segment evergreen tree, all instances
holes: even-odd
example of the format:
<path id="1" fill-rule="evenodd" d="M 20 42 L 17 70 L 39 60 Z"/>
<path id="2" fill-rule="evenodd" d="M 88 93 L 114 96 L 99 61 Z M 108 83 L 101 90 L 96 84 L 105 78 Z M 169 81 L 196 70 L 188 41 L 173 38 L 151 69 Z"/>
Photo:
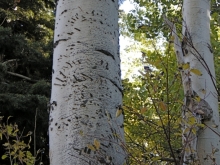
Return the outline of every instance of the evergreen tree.
<path id="1" fill-rule="evenodd" d="M 33 132 L 32 135 L 31 150 L 33 155 L 36 156 L 36 150 L 42 149 L 40 160 L 44 159 L 44 164 L 50 164 L 47 162 L 48 156 L 47 134 L 48 120 L 47 105 L 50 95 L 50 90 L 52 55 L 52 46 L 54 22 L 54 9 L 55 5 L 52 0 L 38 0 L 34 1 L 22 0 L 1 0 L 0 3 L 0 111 L 0 115 L 7 119 L 8 116 L 13 116 L 8 122 L 16 122 L 18 125 L 22 134 L 26 135 L 29 131 Z M 0 155 L 2 155 L 5 151 L 0 143 Z M 6 163 L 8 162 L 0 160 L 0 164 Z M 0 142 L 4 143 L 4 139 Z"/>

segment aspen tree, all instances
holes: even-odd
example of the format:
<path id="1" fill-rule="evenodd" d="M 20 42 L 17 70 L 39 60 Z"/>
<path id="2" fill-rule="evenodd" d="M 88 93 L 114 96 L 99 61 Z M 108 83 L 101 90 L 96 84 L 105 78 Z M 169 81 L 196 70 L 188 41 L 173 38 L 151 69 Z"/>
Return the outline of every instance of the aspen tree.
<path id="1" fill-rule="evenodd" d="M 52 81 L 52 92 L 51 99 L 49 135 L 50 135 L 50 155 L 51 165 L 90 165 L 106 164 L 123 165 L 125 154 L 123 147 L 124 143 L 122 106 L 122 93 L 120 68 L 119 47 L 118 43 L 119 39 L 118 22 L 118 1 L 116 0 L 59 0 L 57 3 L 54 42 L 53 76 Z"/>
<path id="2" fill-rule="evenodd" d="M 220 146 L 219 142 L 220 138 L 219 133 L 219 122 L 218 99 L 218 94 L 215 79 L 215 73 L 212 48 L 210 42 L 210 0 L 184 0 L 182 11 L 183 16 L 182 33 L 183 37 L 181 39 L 181 43 L 177 35 L 176 29 L 174 25 L 166 19 L 168 25 L 172 28 L 174 39 L 174 45 L 177 57 L 178 64 L 181 71 L 185 99 L 182 111 L 183 118 L 182 122 L 183 130 L 183 158 L 179 164 L 196 164 L 203 165 L 220 164 L 220 151 L 219 153 Z"/>

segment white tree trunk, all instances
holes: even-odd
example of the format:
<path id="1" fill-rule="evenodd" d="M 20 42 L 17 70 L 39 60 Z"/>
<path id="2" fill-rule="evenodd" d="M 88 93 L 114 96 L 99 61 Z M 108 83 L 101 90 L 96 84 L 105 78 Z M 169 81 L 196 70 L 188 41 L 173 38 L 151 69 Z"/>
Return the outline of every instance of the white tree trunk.
<path id="1" fill-rule="evenodd" d="M 118 40 L 119 36 L 118 25 L 118 0 L 59 0 L 57 5 L 54 44 L 53 70 L 52 87 L 49 134 L 50 136 L 50 157 L 51 165 L 97 165 L 101 164 L 118 165 L 122 165 L 125 158 L 125 153 L 123 147 L 124 143 L 123 120 L 123 114 L 116 118 L 116 112 L 120 107 L 122 103 L 122 92 L 120 70 L 120 64 Z"/>
<path id="2" fill-rule="evenodd" d="M 184 0 L 182 12 L 183 12 L 183 39 L 181 47 L 182 49 L 182 53 L 180 53 L 183 64 L 182 76 L 185 94 L 185 105 L 183 109 L 183 120 L 185 120 L 183 140 L 185 146 L 184 150 L 184 164 L 190 163 L 203 165 L 220 164 L 219 139 L 220 141 L 219 132 L 219 128 L 218 95 L 216 89 L 213 56 L 210 44 L 210 0 Z"/>

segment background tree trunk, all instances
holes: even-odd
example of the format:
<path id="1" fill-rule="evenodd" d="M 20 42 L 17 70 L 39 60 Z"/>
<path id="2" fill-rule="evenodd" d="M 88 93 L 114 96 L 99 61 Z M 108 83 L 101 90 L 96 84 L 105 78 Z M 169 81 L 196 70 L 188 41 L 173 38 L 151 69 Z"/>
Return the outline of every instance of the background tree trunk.
<path id="1" fill-rule="evenodd" d="M 185 125 L 185 132 L 183 141 L 185 145 L 184 165 L 187 162 L 196 162 L 202 165 L 210 165 L 214 163 L 220 164 L 220 155 L 218 151 L 220 149 L 219 142 L 218 128 L 219 124 L 218 97 L 215 79 L 215 75 L 213 58 L 212 49 L 210 45 L 210 0 L 184 0 L 183 7 L 183 28 L 182 35 L 183 33 L 182 50 L 183 68 L 182 75 L 185 94 L 185 105 L 183 111 L 183 120 L 188 121 Z M 195 117 L 196 123 L 191 122 L 192 117 Z"/>
<path id="2" fill-rule="evenodd" d="M 50 155 L 51 165 L 83 165 L 90 164 L 94 165 L 103 164 L 109 164 L 122 165 L 124 161 L 125 155 L 123 148 L 124 141 L 123 122 L 123 114 L 116 118 L 116 112 L 120 115 L 122 100 L 122 90 L 121 83 L 119 50 L 118 41 L 119 34 L 118 27 L 118 1 L 94 0 L 90 1 L 86 0 L 59 0 L 57 3 L 55 32 L 52 87 L 49 134 L 50 136 Z"/>

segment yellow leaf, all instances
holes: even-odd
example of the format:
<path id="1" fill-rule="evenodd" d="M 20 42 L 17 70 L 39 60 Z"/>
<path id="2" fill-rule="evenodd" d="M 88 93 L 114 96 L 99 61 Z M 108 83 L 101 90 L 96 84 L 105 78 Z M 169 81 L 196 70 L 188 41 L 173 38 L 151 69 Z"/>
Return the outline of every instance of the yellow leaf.
<path id="1" fill-rule="evenodd" d="M 119 117 L 122 113 L 122 109 L 117 109 L 116 113 L 116 117 Z"/>
<path id="2" fill-rule="evenodd" d="M 148 108 L 145 107 L 141 108 L 141 114 L 145 113 L 147 109 Z"/>
<path id="3" fill-rule="evenodd" d="M 190 68 L 190 64 L 188 63 L 186 63 L 182 65 L 182 68 L 185 70 Z"/>
<path id="4" fill-rule="evenodd" d="M 197 124 L 198 127 L 203 128 L 206 126 L 203 124 Z"/>
<path id="5" fill-rule="evenodd" d="M 89 144 L 88 143 L 88 148 L 92 150 L 92 151 L 96 151 L 95 147 L 93 145 Z"/>
<path id="6" fill-rule="evenodd" d="M 162 108 L 160 109 L 164 111 L 168 108 L 167 107 L 165 103 L 161 101 L 160 103 L 159 101 L 159 107 Z"/>
<path id="7" fill-rule="evenodd" d="M 195 74 L 195 75 L 202 76 L 202 73 L 197 69 L 192 69 L 189 71 Z"/>
<path id="8" fill-rule="evenodd" d="M 94 145 L 97 150 L 100 148 L 100 142 L 96 139 L 94 139 Z"/>
<path id="9" fill-rule="evenodd" d="M 194 97 L 194 99 L 196 102 L 200 102 L 201 100 L 202 99 L 198 96 Z"/>

